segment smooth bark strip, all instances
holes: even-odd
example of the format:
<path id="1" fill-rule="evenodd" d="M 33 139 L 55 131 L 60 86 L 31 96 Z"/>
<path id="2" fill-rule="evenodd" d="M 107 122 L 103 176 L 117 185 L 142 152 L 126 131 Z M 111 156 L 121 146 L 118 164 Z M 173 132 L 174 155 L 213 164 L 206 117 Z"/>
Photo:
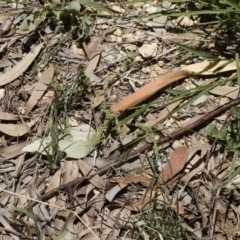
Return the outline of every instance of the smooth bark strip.
<path id="1" fill-rule="evenodd" d="M 134 93 L 128 96 L 119 102 L 113 105 L 110 109 L 111 112 L 117 112 L 126 110 L 137 105 L 147 99 L 160 90 L 168 85 L 181 79 L 188 76 L 189 74 L 179 69 L 177 69 L 171 73 L 169 73 L 147 84 Z"/>

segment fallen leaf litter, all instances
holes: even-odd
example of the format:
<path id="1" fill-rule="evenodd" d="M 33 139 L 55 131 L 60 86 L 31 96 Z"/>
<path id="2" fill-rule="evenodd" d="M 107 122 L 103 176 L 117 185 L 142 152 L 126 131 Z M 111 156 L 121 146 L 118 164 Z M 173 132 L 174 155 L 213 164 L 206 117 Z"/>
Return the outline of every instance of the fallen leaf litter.
<path id="1" fill-rule="evenodd" d="M 60 229 L 66 229 L 66 239 L 80 239 L 84 237 L 111 235 L 117 237 L 129 234 L 121 229 L 119 223 L 131 229 L 135 222 L 145 221 L 137 218 L 139 212 L 151 210 L 151 203 L 154 195 L 158 205 L 171 206 L 171 213 L 179 213 L 187 227 L 187 231 L 200 238 L 204 237 L 203 228 L 213 221 L 218 223 L 216 233 L 225 233 L 229 238 L 233 232 L 238 234 L 237 219 L 234 214 L 239 207 L 234 198 L 235 207 L 227 213 L 226 202 L 216 200 L 221 192 L 210 192 L 220 182 L 225 180 L 222 171 L 226 171 L 229 166 L 226 162 L 221 166 L 212 157 L 204 161 L 211 147 L 207 139 L 197 132 L 190 132 L 202 127 L 240 102 L 237 86 L 215 86 L 186 108 L 165 119 L 165 125 L 169 129 L 163 129 L 163 124 L 156 124 L 186 101 L 176 101 L 161 109 L 154 107 L 155 103 L 137 116 L 136 122 L 130 119 L 126 122 L 118 112 L 130 110 L 143 102 L 150 103 L 154 95 L 160 91 L 159 98 L 163 105 L 170 94 L 162 89 L 170 85 L 170 89 L 194 89 L 197 84 L 190 79 L 201 75 L 203 81 L 213 76 L 216 69 L 220 72 L 236 71 L 236 61 L 226 64 L 225 60 L 217 62 L 211 61 L 204 61 L 196 63 L 190 58 L 190 64 L 185 64 L 184 56 L 180 56 L 182 50 L 171 43 L 171 40 L 192 46 L 199 44 L 200 38 L 194 34 L 173 34 L 170 29 L 178 27 L 187 28 L 197 26 L 200 19 L 187 16 L 181 16 L 177 18 L 158 17 L 150 19 L 141 19 L 140 23 L 130 19 L 97 17 L 91 30 L 90 43 L 84 41 L 81 48 L 71 37 L 58 49 L 57 43 L 65 37 L 63 33 L 56 34 L 51 30 L 49 22 L 44 25 L 42 18 L 28 26 L 23 19 L 30 15 L 34 9 L 16 8 L 12 5 L 4 5 L 14 11 L 6 15 L 2 9 L 0 40 L 0 52 L 5 54 L 1 64 L 0 84 L 2 93 L 0 119 L 0 130 L 2 134 L 0 151 L 1 163 L 0 170 L 8 179 L 1 178 L 1 201 L 3 213 L 0 218 L 4 236 L 9 235 L 15 239 L 23 237 L 22 233 L 18 233 L 4 220 L 3 216 L 13 220 L 16 215 L 6 209 L 16 202 L 19 208 L 32 209 L 42 232 L 50 239 L 65 233 Z M 121 14 L 130 13 L 135 16 L 141 13 L 153 14 L 161 10 L 174 7 L 174 3 L 166 2 L 161 4 L 140 2 L 121 6 L 111 6 L 113 10 Z M 84 75 L 89 77 L 93 95 L 91 101 L 84 99 L 76 102 L 72 97 L 79 86 L 74 85 L 80 66 L 85 66 Z M 111 124 L 104 126 L 104 114 L 103 110 L 114 113 L 121 125 L 121 131 L 125 136 L 120 137 L 110 130 Z M 62 100 L 58 94 L 63 88 L 70 93 L 64 97 L 72 103 L 57 117 L 51 106 L 60 107 L 53 102 Z M 154 126 L 161 134 L 150 133 L 132 149 L 127 146 L 136 139 L 140 131 L 140 123 L 145 127 Z M 28 237 L 34 237 L 37 227 L 22 214 L 19 223 L 23 226 Z M 57 153 L 61 156 L 58 163 L 52 163 L 53 170 L 49 170 L 50 163 L 47 157 L 54 158 Z M 194 110 L 211 99 L 214 103 L 210 112 L 207 107 Z M 36 41 L 32 41 L 31 34 L 41 28 L 43 36 L 38 36 Z M 7 21 L 16 14 L 20 17 L 6 30 Z M 150 168 L 149 158 L 161 172 L 155 177 L 154 168 Z M 238 179 L 234 179 L 229 188 L 234 189 L 238 188 Z M 215 96 L 225 95 L 219 106 Z M 99 143 L 95 146 L 98 132 L 102 133 Z M 220 212 L 220 216 L 212 215 L 216 208 Z M 57 146 L 53 129 L 58 133 Z M 88 90 L 83 89 L 80 94 L 84 97 Z M 46 126 L 52 126 L 51 130 L 46 134 Z M 227 221 L 222 221 L 223 214 L 227 214 Z M 187 115 L 191 116 L 185 123 L 180 117 L 185 119 Z M 56 54 L 47 55 L 53 48 Z M 45 56 L 49 60 L 45 63 L 41 62 Z M 195 218 L 195 224 L 188 223 Z M 192 198 L 197 204 L 192 206 Z M 67 117 L 63 122 L 64 111 Z M 148 233 L 144 232 L 145 237 L 149 238 Z M 109 108 L 108 98 L 112 101 Z M 56 85 L 50 85 L 54 79 Z M 177 83 L 181 78 L 186 80 Z M 9 85 L 17 80 L 17 84 Z M 227 234 L 223 231 L 228 227 Z M 101 14 L 111 14 L 105 11 Z M 113 31 L 108 31 L 114 25 Z M 7 46 L 9 53 L 5 53 Z M 167 187 L 164 192 L 162 186 Z M 156 144 L 159 148 L 156 153 Z M 158 179 L 159 183 L 153 184 Z M 199 193 L 195 194 L 198 187 Z"/>

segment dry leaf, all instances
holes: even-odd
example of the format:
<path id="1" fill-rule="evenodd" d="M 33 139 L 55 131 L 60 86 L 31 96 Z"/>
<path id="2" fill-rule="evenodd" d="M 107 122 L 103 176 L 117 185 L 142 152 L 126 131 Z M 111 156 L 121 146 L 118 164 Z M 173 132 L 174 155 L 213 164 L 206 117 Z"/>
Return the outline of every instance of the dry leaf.
<path id="1" fill-rule="evenodd" d="M 50 179 L 49 184 L 46 190 L 46 192 L 48 192 L 60 186 L 61 175 L 63 170 L 63 167 L 64 163 L 61 163 L 61 168 L 59 168 L 59 170 L 55 172 L 55 173 Z M 48 204 L 55 205 L 56 201 L 56 197 L 54 197 L 48 200 Z M 50 214 L 52 214 L 52 210 L 50 207 Z"/>
<path id="2" fill-rule="evenodd" d="M 27 154 L 22 154 L 24 155 L 19 156 L 16 162 L 15 168 L 15 172 L 14 170 L 11 174 L 10 172 L 11 176 L 16 177 L 18 177 L 22 167 L 22 165 L 25 159 L 25 155 Z"/>
<path id="3" fill-rule="evenodd" d="M 127 110 L 129 108 L 133 107 L 142 102 L 164 87 L 172 83 L 185 77 L 189 74 L 209 75 L 216 74 L 213 72 L 219 69 L 218 73 L 219 72 L 224 72 L 232 70 L 236 70 L 236 62 L 234 61 L 228 64 L 229 60 L 224 60 L 216 62 L 205 61 L 200 63 L 189 65 L 183 65 L 177 70 L 171 73 L 165 75 L 139 89 L 139 90 L 123 99 L 123 100 L 113 105 L 110 109 L 111 112 L 115 112 Z"/>
<path id="4" fill-rule="evenodd" d="M 107 182 L 102 179 L 99 175 L 96 175 L 89 180 L 92 184 L 100 189 L 108 190 L 112 188 L 113 186 L 113 184 Z M 79 167 L 84 175 L 87 176 L 87 175 L 95 173 L 95 171 L 83 161 L 82 160 L 78 160 L 78 163 Z"/>
<path id="5" fill-rule="evenodd" d="M 145 211 L 150 209 L 150 205 L 149 203 L 151 199 L 148 196 L 142 195 L 137 201 L 130 205 L 126 205 L 123 207 L 132 211 Z"/>
<path id="6" fill-rule="evenodd" d="M 16 32 L 16 28 L 15 24 L 12 28 L 5 30 L 1 30 L 0 28 L 0 36 L 1 38 L 5 37 L 9 37 L 15 34 Z"/>
<path id="7" fill-rule="evenodd" d="M 43 107 L 46 106 L 51 103 L 51 102 L 54 97 L 54 91 L 50 91 L 46 92 L 46 93 L 39 102 L 38 105 L 39 107 Z"/>
<path id="8" fill-rule="evenodd" d="M 116 195 L 124 188 L 129 184 L 119 184 L 113 187 L 113 188 L 106 192 L 108 193 L 105 194 L 105 198 L 110 202 L 112 202 Z"/>
<path id="9" fill-rule="evenodd" d="M 13 145 L 0 149 L 0 156 L 6 159 L 6 160 L 9 159 L 13 158 L 19 155 L 23 154 L 22 149 L 24 147 L 30 143 L 27 141 Z"/>
<path id="10" fill-rule="evenodd" d="M 0 112 L 0 120 L 8 120 L 12 121 L 15 120 L 19 120 L 19 117 L 16 115 L 8 113 L 2 112 Z"/>
<path id="11" fill-rule="evenodd" d="M 239 87 L 223 86 L 219 86 L 215 88 L 214 88 L 211 90 L 209 92 L 216 95 L 224 96 L 228 97 L 232 99 L 236 99 L 238 97 L 239 91 Z"/>
<path id="12" fill-rule="evenodd" d="M 16 65 L 8 72 L 2 75 L 0 75 L 0 86 L 6 85 L 6 84 L 11 82 L 17 78 L 27 70 L 27 69 L 39 53 L 43 45 L 44 44 L 39 44 L 32 50 Z"/>
<path id="13" fill-rule="evenodd" d="M 78 179 L 79 173 L 79 169 L 78 165 L 76 161 L 65 161 L 63 166 L 64 170 L 63 171 L 62 184 L 65 184 L 70 182 L 76 179 L 77 177 Z"/>
<path id="14" fill-rule="evenodd" d="M 42 75 L 39 80 L 35 87 L 35 88 L 32 93 L 30 98 L 27 103 L 25 111 L 25 115 L 28 115 L 33 108 L 37 103 L 44 93 L 48 87 L 48 85 L 52 79 L 53 78 L 54 70 L 53 66 L 51 64 L 42 74 Z"/>
<path id="15" fill-rule="evenodd" d="M 180 69 L 191 74 L 209 75 L 213 75 L 215 70 L 219 69 L 218 73 L 234 70 L 236 70 L 236 63 L 237 62 L 233 61 L 229 63 L 229 60 L 223 60 L 221 61 L 202 61 L 204 62 L 188 65 L 181 65 Z M 228 63 L 230 64 L 227 64 Z"/>
<path id="16" fill-rule="evenodd" d="M 153 95 L 154 94 L 161 89 L 170 84 L 187 76 L 188 74 L 178 69 L 177 70 L 171 73 L 165 75 L 152 82 L 149 83 L 134 93 L 126 97 L 126 98 L 119 102 L 113 105 L 110 109 L 111 112 L 114 112 L 123 111 L 137 105 Z"/>
<path id="17" fill-rule="evenodd" d="M 188 157 L 188 150 L 186 147 L 182 146 L 179 147 L 178 146 L 172 154 L 169 161 L 164 167 L 162 171 L 159 176 L 160 183 L 161 182 L 167 183 L 165 182 L 167 182 L 174 177 L 175 180 L 177 175 L 181 170 L 183 170 L 184 167 Z"/>
<path id="18" fill-rule="evenodd" d="M 26 134 L 30 131 L 30 129 L 27 125 L 23 124 L 0 124 L 0 131 L 8 135 L 16 137 L 25 135 Z"/>
<path id="19" fill-rule="evenodd" d="M 89 62 L 88 65 L 85 70 L 85 75 L 89 78 L 91 82 L 97 83 L 101 82 L 101 79 L 97 76 L 94 74 L 94 70 L 95 70 L 98 64 L 100 58 L 100 54 L 95 55 Z"/>

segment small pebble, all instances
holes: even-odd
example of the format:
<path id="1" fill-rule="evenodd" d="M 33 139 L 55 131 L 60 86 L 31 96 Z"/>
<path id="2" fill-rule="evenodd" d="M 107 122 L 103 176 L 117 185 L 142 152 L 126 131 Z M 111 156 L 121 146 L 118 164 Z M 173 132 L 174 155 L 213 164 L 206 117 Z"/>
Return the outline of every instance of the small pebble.
<path id="1" fill-rule="evenodd" d="M 121 37 L 117 37 L 116 40 L 117 43 L 122 43 L 122 38 Z"/>
<path id="2" fill-rule="evenodd" d="M 149 75 L 149 78 L 158 78 L 159 76 L 159 74 L 155 71 L 151 71 Z"/>
<path id="3" fill-rule="evenodd" d="M 103 24 L 102 26 L 101 24 L 101 29 L 105 29 L 109 28 L 109 26 L 105 24 Z"/>
<path id="4" fill-rule="evenodd" d="M 220 101 L 220 105 L 223 105 L 230 102 L 230 99 L 225 97 L 223 98 L 221 98 Z"/>
<path id="5" fill-rule="evenodd" d="M 114 33 L 114 35 L 119 37 L 122 36 L 122 30 L 120 29 L 116 29 L 118 30 L 114 31 L 113 35 Z"/>
<path id="6" fill-rule="evenodd" d="M 109 99 L 111 102 L 115 102 L 117 98 L 117 96 L 115 95 L 111 95 L 109 98 Z"/>
<path id="7" fill-rule="evenodd" d="M 194 25 L 193 19 L 192 21 L 189 16 L 183 16 L 185 17 L 181 16 L 176 19 L 178 20 L 176 20 L 179 25 L 185 27 L 189 27 Z"/>
<path id="8" fill-rule="evenodd" d="M 138 50 L 141 55 L 146 58 L 148 58 L 155 57 L 157 54 L 157 50 L 158 48 L 157 43 L 153 43 L 151 44 L 143 44 Z"/>
<path id="9" fill-rule="evenodd" d="M 146 74 L 150 72 L 150 68 L 149 67 L 145 67 L 141 69 L 142 72 Z"/>
<path id="10" fill-rule="evenodd" d="M 110 35 L 107 39 L 108 42 L 116 42 L 117 41 L 117 37 L 114 35 Z"/>
<path id="11" fill-rule="evenodd" d="M 124 48 L 130 51 L 135 51 L 137 48 L 137 46 L 132 44 L 124 44 L 124 46 L 123 44 Z"/>
<path id="12" fill-rule="evenodd" d="M 174 118 L 178 118 L 178 113 L 176 111 L 173 115 L 172 113 L 172 117 Z"/>
<path id="13" fill-rule="evenodd" d="M 154 13 L 158 11 L 158 8 L 153 6 L 146 8 L 146 12 L 149 13 Z"/>
<path id="14" fill-rule="evenodd" d="M 157 142 L 160 138 L 160 136 L 159 135 L 155 135 L 154 138 Z"/>
<path id="15" fill-rule="evenodd" d="M 111 6 L 111 9 L 115 10 L 117 12 L 121 13 L 125 13 L 125 10 L 119 6 Z"/>

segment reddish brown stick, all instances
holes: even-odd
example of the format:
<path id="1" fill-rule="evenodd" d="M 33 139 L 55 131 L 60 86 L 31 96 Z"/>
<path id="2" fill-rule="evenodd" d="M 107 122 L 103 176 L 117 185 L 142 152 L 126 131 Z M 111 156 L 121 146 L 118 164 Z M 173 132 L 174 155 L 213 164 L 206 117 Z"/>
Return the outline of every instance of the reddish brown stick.
<path id="1" fill-rule="evenodd" d="M 123 111 L 135 106 L 147 99 L 160 90 L 170 84 L 188 76 L 189 74 L 186 72 L 179 70 L 181 69 L 176 69 L 176 70 L 161 77 L 147 84 L 134 93 L 128 96 L 119 102 L 113 105 L 110 109 L 111 112 L 114 112 Z"/>

